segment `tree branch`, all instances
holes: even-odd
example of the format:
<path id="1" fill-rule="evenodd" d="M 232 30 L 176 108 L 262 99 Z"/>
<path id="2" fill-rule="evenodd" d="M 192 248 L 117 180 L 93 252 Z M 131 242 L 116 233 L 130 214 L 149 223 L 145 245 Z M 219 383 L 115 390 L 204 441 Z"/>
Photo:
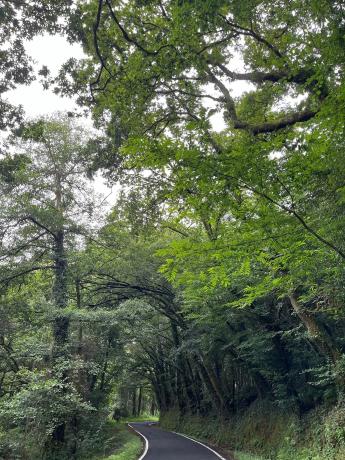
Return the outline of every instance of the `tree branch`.
<path id="1" fill-rule="evenodd" d="M 233 121 L 237 120 L 237 116 L 235 104 L 234 100 L 231 96 L 229 91 L 223 83 L 222 83 L 208 68 L 207 73 L 209 76 L 209 81 L 215 84 L 216 87 L 220 90 L 223 95 L 226 106 L 229 116 Z"/>
<path id="2" fill-rule="evenodd" d="M 109 0 L 105 0 L 106 3 L 110 13 L 110 15 L 113 20 L 121 32 L 124 39 L 129 43 L 134 45 L 144 53 L 144 54 L 149 55 L 156 55 L 157 53 L 158 52 L 153 52 L 143 47 L 137 40 L 130 36 L 126 30 L 122 25 L 118 19 L 115 13 Z"/>
<path id="3" fill-rule="evenodd" d="M 93 87 L 99 84 L 104 69 L 107 71 L 110 76 L 112 76 L 111 72 L 110 72 L 104 59 L 99 48 L 98 39 L 98 31 L 100 24 L 102 14 L 103 4 L 103 0 L 99 0 L 98 4 L 98 8 L 96 17 L 96 21 L 93 27 L 93 39 L 95 51 L 98 58 L 101 64 L 101 67 L 97 76 L 96 80 L 90 83 L 91 93 L 93 92 Z M 105 85 L 104 89 L 107 86 Z"/>
<path id="4" fill-rule="evenodd" d="M 234 129 L 246 129 L 250 131 L 255 135 L 263 133 L 267 133 L 276 131 L 293 125 L 300 122 L 305 122 L 315 117 L 319 110 L 314 110 L 306 109 L 302 111 L 289 114 L 284 117 L 280 118 L 270 121 L 259 124 L 252 124 L 248 122 L 236 119 L 234 122 Z"/>
<path id="5" fill-rule="evenodd" d="M 307 83 L 308 80 L 314 73 L 313 69 L 303 69 L 294 74 L 292 74 L 286 70 L 266 72 L 258 71 L 243 73 L 234 72 L 227 68 L 224 64 L 220 63 L 216 63 L 209 59 L 208 61 L 222 70 L 224 74 L 233 80 L 239 80 L 250 81 L 254 83 L 262 83 L 266 81 L 274 82 L 278 82 L 282 80 L 289 82 L 300 84 Z"/>
<path id="6" fill-rule="evenodd" d="M 307 231 L 323 244 L 331 249 L 338 254 L 341 258 L 345 259 L 345 252 L 339 248 L 333 243 L 323 237 L 308 224 L 305 220 L 295 209 L 280 203 L 266 193 L 253 187 L 248 184 L 241 178 L 236 178 L 241 182 L 245 188 L 253 193 L 262 197 L 295 218 Z M 233 177 L 225 175 L 226 177 L 233 178 Z"/>
<path id="7" fill-rule="evenodd" d="M 241 26 L 238 24 L 234 23 L 231 21 L 225 16 L 219 13 L 218 12 L 218 16 L 222 18 L 226 23 L 229 26 L 234 30 L 238 32 L 242 35 L 245 35 L 250 36 L 256 40 L 258 42 L 264 45 L 274 53 L 278 58 L 282 59 L 283 55 L 277 47 L 272 44 L 266 39 L 260 35 L 254 30 L 253 25 L 249 28 Z"/>
<path id="8" fill-rule="evenodd" d="M 40 266 L 32 267 L 29 269 L 22 271 L 18 273 L 12 274 L 12 275 L 2 279 L 0 279 L 0 284 L 7 284 L 11 281 L 15 279 L 28 274 L 35 271 L 51 269 L 55 269 L 57 268 L 53 265 L 49 265 L 45 266 Z"/>
<path id="9" fill-rule="evenodd" d="M 37 219 L 30 215 L 26 216 L 24 216 L 23 220 L 29 220 L 33 223 L 39 227 L 43 229 L 52 236 L 53 236 L 54 239 L 56 239 L 56 234 L 43 224 L 38 221 Z"/>

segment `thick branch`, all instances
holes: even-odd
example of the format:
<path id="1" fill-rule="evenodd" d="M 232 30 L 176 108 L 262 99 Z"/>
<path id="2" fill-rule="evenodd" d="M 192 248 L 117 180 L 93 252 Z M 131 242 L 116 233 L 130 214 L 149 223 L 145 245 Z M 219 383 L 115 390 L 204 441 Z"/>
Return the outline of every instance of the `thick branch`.
<path id="1" fill-rule="evenodd" d="M 257 124 L 253 124 L 249 122 L 238 119 L 235 103 L 224 83 L 209 70 L 208 73 L 210 82 L 214 83 L 223 95 L 226 106 L 228 118 L 231 120 L 235 129 L 245 129 L 251 131 L 254 135 L 262 133 L 267 133 L 276 131 L 293 125 L 299 122 L 306 122 L 315 116 L 318 112 L 318 110 L 312 110 L 308 109 L 291 113 L 281 118 L 266 122 Z"/>
<path id="2" fill-rule="evenodd" d="M 166 228 L 187 238 L 190 238 L 190 235 L 186 232 L 177 228 L 174 227 L 168 224 L 161 225 L 163 226 L 161 227 Z"/>
<path id="3" fill-rule="evenodd" d="M 300 122 L 305 122 L 315 117 L 319 110 L 311 110 L 307 109 L 302 111 L 296 112 L 289 114 L 284 117 L 276 119 L 271 121 L 258 124 L 253 124 L 243 121 L 236 119 L 234 121 L 234 129 L 246 129 L 252 132 L 254 135 L 262 133 L 267 133 L 277 131 L 277 130 L 286 128 Z"/>
<path id="4" fill-rule="evenodd" d="M 209 81 L 215 84 L 216 87 L 220 90 L 223 95 L 226 106 L 229 116 L 233 121 L 237 120 L 237 116 L 236 112 L 235 103 L 232 97 L 231 96 L 229 91 L 223 83 L 209 70 L 207 72 L 209 76 Z"/>
<path id="5" fill-rule="evenodd" d="M 98 39 L 98 31 L 100 24 L 102 12 L 103 4 L 103 0 L 99 0 L 98 4 L 98 8 L 96 17 L 96 21 L 93 27 L 93 39 L 95 51 L 98 58 L 101 64 L 101 67 L 98 73 L 96 80 L 90 84 L 91 89 L 91 93 L 93 90 L 93 86 L 98 85 L 101 79 L 102 74 L 104 68 L 111 76 L 111 72 L 108 68 L 99 48 Z"/>
<path id="6" fill-rule="evenodd" d="M 249 81 L 255 83 L 262 83 L 266 81 L 274 82 L 278 82 L 284 80 L 288 82 L 292 82 L 298 84 L 307 83 L 308 80 L 314 73 L 312 69 L 303 69 L 298 72 L 294 74 L 284 70 L 278 71 L 274 70 L 270 72 L 255 71 L 251 72 L 243 73 L 234 72 L 227 68 L 225 64 L 219 63 L 214 63 L 218 68 L 222 70 L 225 75 L 233 80 L 240 80 Z"/>

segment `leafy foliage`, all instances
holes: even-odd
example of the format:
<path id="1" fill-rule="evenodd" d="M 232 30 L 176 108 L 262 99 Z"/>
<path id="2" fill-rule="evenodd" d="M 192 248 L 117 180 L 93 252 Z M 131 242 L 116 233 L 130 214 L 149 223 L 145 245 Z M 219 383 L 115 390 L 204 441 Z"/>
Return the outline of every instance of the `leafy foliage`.
<path id="1" fill-rule="evenodd" d="M 79 103 L 90 108 L 98 132 L 90 135 L 68 116 L 29 121 L 16 130 L 9 152 L 0 159 L 1 214 L 0 281 L 1 294 L 0 369 L 0 403 L 1 455 L 10 458 L 81 458 L 107 429 L 106 418 L 110 413 L 116 419 L 160 414 L 164 422 L 238 448 L 284 460 L 297 453 L 302 458 L 340 459 L 343 455 L 344 335 L 344 178 L 344 9 L 342 1 L 232 0 L 160 0 L 115 2 L 111 0 L 78 1 L 68 12 L 68 2 L 19 2 L 19 10 L 6 6 L 0 27 L 10 27 L 10 47 L 19 61 L 9 60 L 5 89 L 30 77 L 30 64 L 22 51 L 23 39 L 45 30 L 53 32 L 65 30 L 70 40 L 80 41 L 87 57 L 65 63 L 56 82 L 58 93 L 78 96 Z M 103 225 L 94 226 L 95 198 L 91 194 L 89 179 L 98 170 L 122 187 Z M 312 414 L 321 414 L 322 423 L 318 429 Z M 14 33 L 13 25 L 23 24 L 22 32 Z"/>

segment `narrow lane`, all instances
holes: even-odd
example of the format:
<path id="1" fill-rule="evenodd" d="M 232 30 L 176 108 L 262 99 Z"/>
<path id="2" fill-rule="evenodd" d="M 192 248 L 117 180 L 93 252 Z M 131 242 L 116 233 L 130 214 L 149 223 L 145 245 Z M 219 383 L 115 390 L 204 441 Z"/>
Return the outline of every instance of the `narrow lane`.
<path id="1" fill-rule="evenodd" d="M 146 422 L 141 423 L 131 423 L 130 426 L 145 438 L 147 450 L 139 460 L 220 460 L 218 459 L 227 460 L 220 455 L 205 446 L 198 443 L 183 436 L 170 432 L 161 429 L 156 426 L 151 426 Z"/>

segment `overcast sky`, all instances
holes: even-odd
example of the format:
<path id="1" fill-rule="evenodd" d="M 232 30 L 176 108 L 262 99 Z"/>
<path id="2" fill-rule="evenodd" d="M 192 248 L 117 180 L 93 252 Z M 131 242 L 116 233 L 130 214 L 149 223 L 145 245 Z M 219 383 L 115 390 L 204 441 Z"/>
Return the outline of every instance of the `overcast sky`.
<path id="1" fill-rule="evenodd" d="M 45 114 L 50 114 L 57 111 L 64 111 L 73 110 L 76 106 L 74 99 L 59 97 L 49 90 L 44 90 L 42 85 L 37 80 L 29 85 L 22 85 L 6 94 L 7 99 L 12 103 L 16 105 L 22 105 L 28 117 L 34 117 Z M 34 59 L 36 68 L 40 69 L 44 64 L 50 69 L 52 76 L 55 76 L 63 63 L 68 59 L 72 57 L 79 59 L 83 57 L 82 47 L 77 44 L 70 45 L 65 38 L 60 36 L 52 36 L 46 35 L 36 37 L 31 41 L 26 43 L 27 53 Z M 104 181 L 99 174 L 94 181 L 94 187 L 96 192 L 101 193 L 104 197 L 108 197 L 107 201 L 110 207 L 114 201 L 118 187 L 114 186 L 113 190 L 106 185 Z"/>
<path id="2" fill-rule="evenodd" d="M 42 85 L 37 81 L 29 85 L 23 85 L 14 90 L 7 93 L 7 96 L 11 103 L 18 105 L 22 104 L 28 116 L 34 116 L 51 113 L 57 111 L 70 110 L 75 106 L 74 101 L 68 98 L 62 98 L 56 95 L 51 91 L 43 89 Z M 34 60 L 38 69 L 45 65 L 49 68 L 52 74 L 56 75 L 60 67 L 69 57 L 82 58 L 83 54 L 81 47 L 76 44 L 71 45 L 61 36 L 48 36 L 38 36 L 31 41 L 26 43 L 26 48 L 28 53 Z"/>

